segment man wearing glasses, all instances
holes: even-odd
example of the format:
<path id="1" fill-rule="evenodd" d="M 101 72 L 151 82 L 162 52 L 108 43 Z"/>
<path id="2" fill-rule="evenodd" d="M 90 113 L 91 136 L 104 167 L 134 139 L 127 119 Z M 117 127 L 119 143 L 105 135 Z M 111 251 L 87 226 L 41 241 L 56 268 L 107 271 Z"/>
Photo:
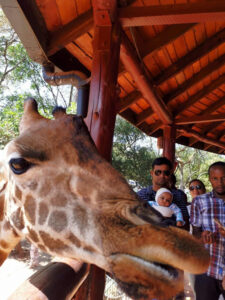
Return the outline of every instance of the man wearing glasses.
<path id="1" fill-rule="evenodd" d="M 157 190 L 163 187 L 167 187 L 167 189 L 170 185 L 170 177 L 172 174 L 173 167 L 171 161 L 169 160 L 165 157 L 159 157 L 154 160 L 152 164 L 152 169 L 150 172 L 152 179 L 152 185 L 142 189 L 137 193 L 140 199 L 145 202 L 150 201 L 155 201 L 155 197 Z M 189 230 L 189 217 L 186 205 L 187 204 L 186 200 L 186 196 L 184 193 L 180 193 L 180 190 L 178 190 L 174 188 L 171 189 L 173 196 L 173 203 L 174 203 L 180 208 L 185 222 L 184 229 Z"/>

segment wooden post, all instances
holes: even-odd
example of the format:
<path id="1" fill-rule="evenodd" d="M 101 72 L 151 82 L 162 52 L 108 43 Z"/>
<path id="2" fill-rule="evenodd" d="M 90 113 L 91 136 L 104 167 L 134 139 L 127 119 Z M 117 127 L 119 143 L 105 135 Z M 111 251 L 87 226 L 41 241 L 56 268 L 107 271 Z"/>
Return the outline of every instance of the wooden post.
<path id="1" fill-rule="evenodd" d="M 91 81 L 88 114 L 85 121 L 89 129 L 91 135 L 95 143 L 100 154 L 109 161 L 111 160 L 111 155 L 116 113 L 116 89 L 118 72 L 120 45 L 120 32 L 119 25 L 117 22 L 116 15 L 117 1 L 115 0 L 108 1 L 102 0 L 93 0 L 94 26 L 95 24 L 93 47 L 93 59 Z M 96 266 L 92 266 L 89 277 L 88 276 L 89 283 L 85 282 L 78 292 L 75 298 L 77 300 L 82 300 L 84 295 L 86 295 L 85 300 L 103 300 L 105 281 L 105 272 Z M 89 290 L 87 294 L 87 289 Z"/>
<path id="2" fill-rule="evenodd" d="M 89 129 L 91 135 L 101 155 L 105 158 L 110 161 L 111 157 L 112 144 L 116 114 L 116 88 L 118 72 L 120 41 L 120 32 L 116 17 L 116 13 L 117 1 L 94 0 L 93 2 L 94 22 L 95 26 L 93 46 L 93 58 L 91 82 L 89 102 L 88 115 L 85 121 Z"/>
<path id="3" fill-rule="evenodd" d="M 176 134 L 176 130 L 175 126 L 171 125 L 165 125 L 163 131 L 163 156 L 167 157 L 172 163 L 174 166 L 175 160 L 175 146 Z"/>

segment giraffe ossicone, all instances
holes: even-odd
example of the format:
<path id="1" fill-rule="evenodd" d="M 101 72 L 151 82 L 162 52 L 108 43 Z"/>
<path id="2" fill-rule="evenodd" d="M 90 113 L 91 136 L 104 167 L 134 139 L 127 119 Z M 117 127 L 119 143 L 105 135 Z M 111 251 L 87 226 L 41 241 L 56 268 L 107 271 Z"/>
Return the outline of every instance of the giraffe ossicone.
<path id="1" fill-rule="evenodd" d="M 41 249 L 53 255 L 71 259 L 75 259 L 96 265 L 113 274 L 121 287 L 132 297 L 136 299 L 168 299 L 183 289 L 182 270 L 192 273 L 202 273 L 206 271 L 209 261 L 209 255 L 202 245 L 188 233 L 174 227 L 166 227 L 163 223 L 163 218 L 151 208 L 143 207 L 123 177 L 106 161 L 99 155 L 84 123 L 82 118 L 57 110 L 54 120 L 44 118 L 38 113 L 36 101 L 30 98 L 25 102 L 23 115 L 20 125 L 20 135 L 8 144 L 2 152 L 0 167 L 0 264 L 2 264 L 16 244 L 24 237 Z"/>

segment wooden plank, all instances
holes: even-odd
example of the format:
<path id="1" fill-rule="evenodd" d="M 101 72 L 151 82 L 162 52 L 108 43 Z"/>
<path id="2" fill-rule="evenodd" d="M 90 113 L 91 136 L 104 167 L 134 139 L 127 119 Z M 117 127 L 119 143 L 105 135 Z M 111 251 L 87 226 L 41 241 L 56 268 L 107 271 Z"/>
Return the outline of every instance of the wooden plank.
<path id="1" fill-rule="evenodd" d="M 189 3 L 174 5 L 143 6 L 137 7 L 128 7 L 119 9 L 119 18 L 121 23 L 123 27 L 142 26 L 149 26 L 156 25 L 173 24 L 196 23 L 223 21 L 225 18 L 225 5 L 224 1 L 213 0 L 215 1 L 209 1 L 197 3 Z"/>
<path id="2" fill-rule="evenodd" d="M 214 122 L 225 121 L 225 113 L 220 114 L 203 114 L 199 116 L 195 116 L 186 118 L 178 118 L 174 121 L 176 125 L 181 125 L 197 123 L 205 123 Z"/>
<path id="3" fill-rule="evenodd" d="M 154 113 L 155 112 L 151 109 L 153 108 L 147 108 L 147 109 L 143 111 L 139 114 L 138 114 L 136 118 L 137 120 L 135 124 L 137 126 L 138 126 L 146 120 L 149 116 L 150 115 Z"/>
<path id="4" fill-rule="evenodd" d="M 142 57 L 142 58 L 146 58 L 149 55 L 163 47 L 167 44 L 172 42 L 172 41 L 176 39 L 195 26 L 195 24 L 184 24 L 177 26 L 178 25 L 173 25 L 169 26 L 161 32 L 155 36 L 155 37 L 148 40 L 143 43 L 142 46 L 140 44 L 140 50 Z"/>
<path id="5" fill-rule="evenodd" d="M 165 96 L 165 103 L 169 103 L 174 99 L 183 93 L 197 83 L 205 78 L 225 64 L 225 55 L 223 55 L 216 60 L 210 63 L 198 73 L 188 80 L 187 80 L 181 85 L 173 92 Z"/>
<path id="6" fill-rule="evenodd" d="M 120 113 L 127 109 L 131 104 L 139 100 L 142 96 L 142 95 L 138 90 L 137 92 L 136 90 L 124 97 L 119 99 L 117 104 L 116 107 L 116 111 Z"/>
<path id="7" fill-rule="evenodd" d="M 172 125 L 173 126 L 164 126 L 163 131 L 163 156 L 168 158 L 172 163 L 172 165 L 174 165 L 175 159 L 175 149 L 176 131 L 176 127 Z"/>
<path id="8" fill-rule="evenodd" d="M 86 12 L 70 22 L 59 30 L 55 32 L 50 36 L 48 49 L 47 51 L 47 55 L 49 56 L 53 54 L 63 47 L 87 32 L 93 27 L 93 21 L 92 10 L 88 10 L 90 11 Z"/>
<path id="9" fill-rule="evenodd" d="M 213 145 L 222 149 L 225 149 L 225 143 L 220 142 L 214 139 L 210 138 L 209 137 L 191 129 L 186 129 L 185 127 L 181 126 L 177 126 L 177 129 L 179 132 L 180 130 L 182 134 L 188 137 L 193 137 L 197 139 L 199 141 L 201 141 L 207 144 Z"/>
<path id="10" fill-rule="evenodd" d="M 224 29 L 219 32 L 218 32 L 212 37 L 206 40 L 200 45 L 189 52 L 184 56 L 174 63 L 160 74 L 154 78 L 154 82 L 158 85 L 179 73 L 180 72 L 189 65 L 194 63 L 195 62 L 200 58 L 219 46 L 220 44 L 224 43 L 225 37 L 225 29 Z"/>
<path id="11" fill-rule="evenodd" d="M 225 74 L 221 76 L 216 80 L 214 81 L 209 85 L 205 87 L 205 88 L 201 90 L 196 94 L 189 98 L 189 100 L 184 103 L 183 102 L 181 106 L 174 111 L 174 116 L 176 116 L 180 114 L 191 107 L 193 105 L 202 98 L 217 88 L 225 82 Z"/>

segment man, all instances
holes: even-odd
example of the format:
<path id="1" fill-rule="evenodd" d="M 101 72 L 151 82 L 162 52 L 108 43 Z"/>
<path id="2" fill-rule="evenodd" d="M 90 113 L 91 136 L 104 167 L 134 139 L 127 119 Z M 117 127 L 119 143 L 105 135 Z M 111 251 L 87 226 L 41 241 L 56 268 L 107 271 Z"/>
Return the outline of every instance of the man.
<path id="1" fill-rule="evenodd" d="M 173 167 L 171 161 L 169 160 L 165 157 L 159 157 L 154 160 L 152 164 L 152 169 L 150 172 L 152 179 L 152 185 L 142 189 L 137 193 L 140 199 L 145 202 L 150 201 L 155 201 L 155 197 L 157 190 L 163 187 L 170 187 L 170 178 L 172 174 Z M 185 224 L 182 228 L 189 230 L 189 217 L 188 212 L 186 206 L 187 202 L 186 201 L 186 196 L 184 193 L 180 193 L 180 190 L 178 190 L 174 188 L 171 189 L 173 196 L 173 203 L 175 203 L 181 210 L 185 223 Z"/>
<path id="2" fill-rule="evenodd" d="M 219 224 L 223 226 L 225 225 L 225 162 L 216 162 L 211 165 L 208 170 L 209 180 L 212 186 L 212 192 L 207 193 L 196 197 L 193 201 L 191 207 L 191 223 L 193 227 L 193 235 L 200 239 L 205 245 L 205 247 L 209 249 L 210 257 L 210 264 L 206 274 L 195 275 L 195 283 L 194 287 L 196 295 L 196 300 L 218 300 L 221 293 L 225 298 L 225 291 L 222 285 L 224 285 L 225 271 L 225 236 Z"/>

